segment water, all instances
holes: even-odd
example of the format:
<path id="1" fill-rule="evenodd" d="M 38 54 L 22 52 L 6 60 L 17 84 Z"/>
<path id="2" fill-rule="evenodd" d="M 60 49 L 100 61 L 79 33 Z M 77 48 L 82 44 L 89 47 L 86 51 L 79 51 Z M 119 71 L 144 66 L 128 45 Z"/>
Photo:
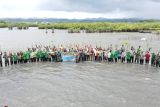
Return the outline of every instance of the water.
<path id="1" fill-rule="evenodd" d="M 72 62 L 54 63 L 47 63 L 41 62 L 39 63 L 32 63 L 13 66 L 0 68 L 0 107 L 7 105 L 10 107 L 159 107 L 160 103 L 160 95 L 159 97 L 160 89 L 160 69 L 145 65 L 127 64 L 113 64 L 93 62 L 76 63 Z M 44 30 L 38 30 L 34 28 L 26 31 L 9 31 L 6 29 L 0 29 L 0 42 L 2 50 L 17 49 L 24 49 L 29 46 L 31 46 L 31 43 L 38 43 L 47 44 L 52 41 L 59 44 L 74 43 L 84 44 L 88 42 L 94 45 L 97 41 L 97 45 L 109 45 L 112 41 L 112 44 L 119 44 L 127 38 L 132 43 L 137 45 L 141 44 L 145 46 L 145 43 L 141 43 L 140 39 L 145 37 L 155 42 L 149 42 L 149 45 L 155 47 L 159 48 L 159 38 L 155 35 L 149 34 L 127 33 L 100 34 L 67 34 L 66 31 L 61 31 L 57 30 L 54 34 L 50 33 L 46 34 Z M 98 44 L 100 40 L 102 44 Z"/>
<path id="2" fill-rule="evenodd" d="M 136 47 L 137 47 L 140 45 L 145 49 L 149 47 L 153 47 L 153 48 L 156 52 L 160 46 L 160 35 L 151 34 L 133 33 L 94 33 L 88 34 L 84 33 L 76 34 L 78 33 L 72 34 L 68 34 L 66 30 L 55 30 L 55 33 L 50 33 L 53 31 L 49 30 L 48 29 L 48 33 L 46 33 L 46 30 L 40 30 L 36 28 L 31 28 L 28 30 L 16 30 L 0 29 L 0 48 L 3 50 L 13 51 L 22 50 L 26 49 L 26 48 L 36 44 L 47 45 L 53 45 L 60 46 L 61 44 L 65 45 L 72 44 L 78 44 L 82 46 L 86 45 L 99 46 L 106 48 L 111 44 L 120 46 L 127 40 L 129 45 L 131 46 L 132 45 Z M 142 41 L 141 38 L 147 38 L 147 40 L 146 41 Z"/>
<path id="3" fill-rule="evenodd" d="M 130 64 L 129 65 L 123 64 L 113 64 L 101 63 L 87 62 L 78 64 L 70 62 L 71 63 L 39 63 L 19 65 L 7 68 L 1 68 L 0 77 L 0 105 L 4 105 L 6 104 L 12 107 L 66 107 L 128 107 L 159 107 L 160 103 L 160 95 L 159 97 L 160 89 L 160 76 L 159 69 L 154 68 L 145 66 Z"/>

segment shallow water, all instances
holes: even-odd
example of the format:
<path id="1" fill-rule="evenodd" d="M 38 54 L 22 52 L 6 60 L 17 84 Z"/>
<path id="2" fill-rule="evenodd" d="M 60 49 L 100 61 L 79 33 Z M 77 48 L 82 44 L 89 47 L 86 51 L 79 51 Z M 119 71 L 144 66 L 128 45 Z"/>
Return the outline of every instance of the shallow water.
<path id="1" fill-rule="evenodd" d="M 133 64 L 113 64 L 93 62 L 76 63 L 72 62 L 54 63 L 45 63 L 32 63 L 19 65 L 10 67 L 6 67 L 0 68 L 0 107 L 6 105 L 10 107 L 159 107 L 160 103 L 160 97 L 159 95 L 160 91 L 160 76 L 159 69 L 150 66 L 142 65 L 144 66 Z M 159 36 L 152 34 L 126 33 L 117 33 L 87 34 L 83 33 L 79 34 L 71 34 L 65 33 L 68 31 L 56 30 L 53 35 L 50 30 L 46 35 L 45 30 L 39 30 L 35 28 L 32 28 L 28 30 L 16 30 L 10 31 L 7 29 L 0 29 L 0 44 L 2 50 L 16 50 L 25 49 L 33 44 L 48 44 L 53 45 L 75 43 L 79 43 L 80 45 L 89 44 L 101 46 L 106 47 L 111 44 L 115 44 L 120 45 L 124 40 L 128 40 L 130 44 L 136 46 L 141 45 L 146 49 L 147 43 L 146 41 L 141 41 L 141 38 L 147 38 L 148 41 L 148 45 L 152 47 L 156 50 L 159 46 L 160 42 Z"/>
<path id="2" fill-rule="evenodd" d="M 135 33 L 94 33 L 88 34 L 81 32 L 83 33 L 78 33 L 68 34 L 66 30 L 55 30 L 55 33 L 50 33 L 53 31 L 49 30 L 48 29 L 48 33 L 46 33 L 46 30 L 40 30 L 36 28 L 31 28 L 28 30 L 9 30 L 5 28 L 6 29 L 0 29 L 0 49 L 5 50 L 11 51 L 18 50 L 26 49 L 26 48 L 36 44 L 49 45 L 53 45 L 60 46 L 60 44 L 66 45 L 71 44 L 78 44 L 82 46 L 83 45 L 90 44 L 93 46 L 100 46 L 106 48 L 111 44 L 115 45 L 121 46 L 121 44 L 122 44 L 127 40 L 130 46 L 132 45 L 136 47 L 137 47 L 140 45 L 145 49 L 148 47 L 153 47 L 153 48 L 155 51 L 160 50 L 160 49 L 156 49 L 160 47 L 160 35 L 151 34 Z M 147 40 L 146 41 L 142 41 L 141 38 L 147 38 Z"/>
<path id="3" fill-rule="evenodd" d="M 27 64 L 19 65 L 7 68 L 1 68 L 0 73 L 0 105 L 9 105 L 9 107 L 159 107 L 160 103 L 160 95 L 159 97 L 160 89 L 160 70 L 149 66 L 144 66 L 132 64 L 112 64 L 93 62 L 86 62 L 77 64 L 72 62 L 65 63 L 39 63 Z"/>

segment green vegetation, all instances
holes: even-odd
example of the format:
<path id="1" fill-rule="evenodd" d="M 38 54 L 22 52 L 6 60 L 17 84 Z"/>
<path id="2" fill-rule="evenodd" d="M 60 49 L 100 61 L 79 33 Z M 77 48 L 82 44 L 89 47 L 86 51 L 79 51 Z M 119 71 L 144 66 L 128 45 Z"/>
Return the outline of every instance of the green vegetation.
<path id="1" fill-rule="evenodd" d="M 97 33 L 110 32 L 139 32 L 141 30 L 151 30 L 149 31 L 154 30 L 152 31 L 157 30 L 159 30 L 160 28 L 160 23 L 158 22 L 147 22 L 131 23 L 116 23 L 100 22 L 97 22 L 93 23 L 56 23 L 44 24 L 40 24 L 39 23 L 38 28 L 43 29 L 49 29 L 53 28 L 58 29 L 66 29 L 72 32 L 72 33 L 76 32 L 77 34 L 77 31 L 84 30 L 87 32 L 85 33 L 92 33 L 99 32 Z"/>
<path id="2" fill-rule="evenodd" d="M 7 27 L 7 23 L 3 21 L 0 21 L 0 28 L 4 28 Z"/>
<path id="3" fill-rule="evenodd" d="M 74 29 L 76 28 L 69 28 L 68 31 L 68 33 L 80 33 L 80 29 L 78 28 Z"/>
<path id="4" fill-rule="evenodd" d="M 10 30 L 14 27 L 18 27 L 16 28 L 21 30 L 22 29 L 28 29 L 30 27 L 35 27 L 39 26 L 35 23 L 24 23 L 26 22 L 22 23 L 8 22 L 0 21 L 0 28 L 7 28 L 7 26 Z"/>
<path id="5" fill-rule="evenodd" d="M 102 22 L 90 22 L 86 23 L 82 22 L 72 23 L 12 23 L 1 21 L 0 22 L 0 28 L 4 28 L 9 27 L 7 28 L 17 27 L 19 29 L 28 29 L 28 27 L 38 27 L 40 29 L 64 29 L 68 30 L 69 33 L 80 33 L 80 30 L 84 30 L 87 33 L 96 33 L 113 32 L 134 32 L 155 31 L 159 31 L 160 29 L 160 22 L 156 21 L 158 22 L 148 21 L 150 22 L 143 21 L 145 22 L 128 23 L 120 23 Z"/>

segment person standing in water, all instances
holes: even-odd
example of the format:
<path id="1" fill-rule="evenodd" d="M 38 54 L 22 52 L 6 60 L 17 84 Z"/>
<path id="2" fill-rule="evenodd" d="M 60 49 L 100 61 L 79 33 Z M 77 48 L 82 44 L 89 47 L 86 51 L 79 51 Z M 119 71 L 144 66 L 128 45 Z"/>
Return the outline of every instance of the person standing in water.
<path id="1" fill-rule="evenodd" d="M 139 64 L 140 60 L 141 50 L 142 52 L 141 46 L 138 47 L 140 48 L 138 48 L 136 53 L 135 54 L 135 63 Z"/>
<path id="2" fill-rule="evenodd" d="M 4 52 L 4 56 L 3 57 L 5 61 L 5 65 L 6 67 L 9 66 L 9 57 L 6 52 Z"/>
<path id="3" fill-rule="evenodd" d="M 159 53 L 159 68 L 160 66 L 160 51 Z"/>
<path id="4" fill-rule="evenodd" d="M 125 48 L 123 44 L 121 48 L 121 53 L 124 52 L 125 52 Z"/>
<path id="5" fill-rule="evenodd" d="M 0 67 L 2 67 L 2 52 L 0 52 Z"/>
<path id="6" fill-rule="evenodd" d="M 108 61 L 110 64 L 111 60 L 111 51 L 109 51 L 107 55 Z"/>
<path id="7" fill-rule="evenodd" d="M 116 51 L 114 53 L 115 62 L 118 62 L 118 56 L 119 52 L 117 48 Z"/>
<path id="8" fill-rule="evenodd" d="M 145 60 L 146 64 L 149 64 L 150 58 L 150 54 L 148 50 L 145 55 Z"/>
<path id="9" fill-rule="evenodd" d="M 144 60 L 145 54 L 144 56 L 143 52 L 141 52 L 140 57 L 140 64 L 143 65 L 144 64 Z"/>
<path id="10" fill-rule="evenodd" d="M 135 62 L 134 61 L 135 50 L 133 46 L 131 48 L 130 54 L 131 52 L 130 56 L 131 54 L 130 59 L 131 63 Z"/>
<path id="11" fill-rule="evenodd" d="M 155 57 L 155 64 L 157 68 L 159 67 L 159 63 L 160 57 L 158 52 Z"/>
<path id="12" fill-rule="evenodd" d="M 121 62 L 124 63 L 125 63 L 126 52 L 125 51 L 121 53 Z"/>
<path id="13" fill-rule="evenodd" d="M 155 56 L 156 56 L 154 52 L 153 51 L 151 58 L 151 65 L 154 66 L 155 66 Z"/>
<path id="14" fill-rule="evenodd" d="M 13 55 L 13 62 L 16 66 L 18 59 L 18 57 L 16 51 Z"/>
<path id="15" fill-rule="evenodd" d="M 111 62 L 114 62 L 114 51 L 112 49 L 111 53 L 111 57 L 110 55 Z"/>
<path id="16" fill-rule="evenodd" d="M 13 58 L 14 60 L 13 55 L 12 53 L 9 53 L 10 65 L 13 65 Z"/>
<path id="17" fill-rule="evenodd" d="M 126 54 L 127 63 L 131 63 L 131 55 L 130 51 L 127 51 Z"/>

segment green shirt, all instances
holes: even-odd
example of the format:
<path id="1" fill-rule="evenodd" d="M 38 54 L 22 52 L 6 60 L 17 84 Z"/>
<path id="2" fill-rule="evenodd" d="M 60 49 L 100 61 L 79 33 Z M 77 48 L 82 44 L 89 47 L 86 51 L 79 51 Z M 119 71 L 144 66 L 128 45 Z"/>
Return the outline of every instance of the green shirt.
<path id="1" fill-rule="evenodd" d="M 130 60 L 131 56 L 131 53 L 129 52 L 126 53 L 126 58 Z"/>
<path id="2" fill-rule="evenodd" d="M 17 61 L 18 59 L 18 57 L 16 53 L 14 53 L 13 57 L 13 61 Z"/>
<path id="3" fill-rule="evenodd" d="M 30 59 L 30 53 L 31 52 L 27 51 L 23 53 L 23 59 L 26 60 Z"/>
<path id="4" fill-rule="evenodd" d="M 114 51 L 112 51 L 111 54 L 111 58 L 114 58 Z"/>
<path id="5" fill-rule="evenodd" d="M 41 51 L 37 51 L 36 56 L 38 59 L 41 58 Z"/>
<path id="6" fill-rule="evenodd" d="M 114 52 L 114 57 L 117 58 L 118 58 L 119 52 L 117 51 Z"/>
<path id="7" fill-rule="evenodd" d="M 44 53 L 45 58 L 48 58 L 48 52 L 46 50 Z"/>
<path id="8" fill-rule="evenodd" d="M 27 60 L 30 59 L 30 52 L 28 51 L 26 51 L 26 56 Z"/>
<path id="9" fill-rule="evenodd" d="M 140 49 L 142 48 L 138 48 L 137 50 L 137 54 L 141 55 L 140 54 L 142 50 Z"/>
<path id="10" fill-rule="evenodd" d="M 154 60 L 155 60 L 155 53 L 152 53 L 152 55 L 151 59 Z"/>

